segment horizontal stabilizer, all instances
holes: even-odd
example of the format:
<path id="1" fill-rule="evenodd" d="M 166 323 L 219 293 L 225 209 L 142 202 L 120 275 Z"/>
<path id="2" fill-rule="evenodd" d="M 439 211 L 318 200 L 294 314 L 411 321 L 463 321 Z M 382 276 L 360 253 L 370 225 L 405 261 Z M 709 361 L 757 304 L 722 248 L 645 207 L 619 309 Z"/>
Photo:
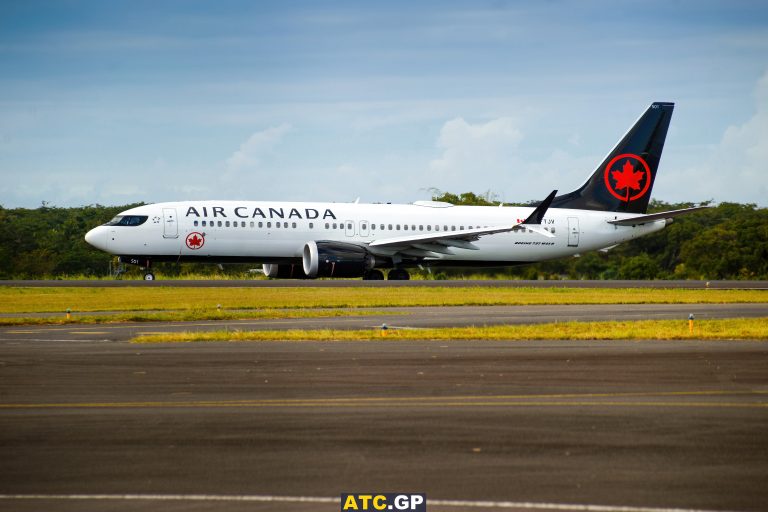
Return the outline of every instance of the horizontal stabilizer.
<path id="1" fill-rule="evenodd" d="M 609 220 L 608 223 L 621 226 L 630 226 L 641 225 L 650 222 L 674 218 L 675 217 L 692 213 L 710 208 L 709 206 L 700 206 L 691 208 L 669 211 L 623 219 Z"/>

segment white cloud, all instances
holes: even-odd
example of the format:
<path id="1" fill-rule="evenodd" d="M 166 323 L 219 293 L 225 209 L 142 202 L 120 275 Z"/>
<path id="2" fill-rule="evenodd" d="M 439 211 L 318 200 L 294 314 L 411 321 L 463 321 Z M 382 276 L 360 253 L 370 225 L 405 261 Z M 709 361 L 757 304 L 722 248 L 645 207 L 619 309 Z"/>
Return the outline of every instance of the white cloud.
<path id="1" fill-rule="evenodd" d="M 663 199 L 676 200 L 700 200 L 713 199 L 717 201 L 752 202 L 765 207 L 768 195 L 768 71 L 758 81 L 755 88 L 756 107 L 753 115 L 744 123 L 731 125 L 725 129 L 719 142 L 699 152 L 699 157 L 692 161 L 683 162 L 664 179 L 665 186 L 657 196 Z"/>
<path id="2" fill-rule="evenodd" d="M 278 145 L 286 134 L 292 130 L 292 125 L 284 123 L 276 127 L 271 127 L 265 130 L 257 132 L 252 135 L 226 160 L 227 172 L 236 172 L 247 169 L 258 168 L 262 160 L 266 155 L 270 154 L 274 147 Z"/>
<path id="3" fill-rule="evenodd" d="M 485 123 L 477 124 L 469 124 L 462 118 L 455 118 L 445 123 L 442 128 L 436 145 L 443 151 L 441 157 L 431 161 L 429 165 L 432 180 L 446 190 L 461 185 L 456 181 L 463 177 L 486 178 L 510 167 L 516 149 L 523 137 L 521 130 L 516 126 L 512 118 L 502 117 Z"/>

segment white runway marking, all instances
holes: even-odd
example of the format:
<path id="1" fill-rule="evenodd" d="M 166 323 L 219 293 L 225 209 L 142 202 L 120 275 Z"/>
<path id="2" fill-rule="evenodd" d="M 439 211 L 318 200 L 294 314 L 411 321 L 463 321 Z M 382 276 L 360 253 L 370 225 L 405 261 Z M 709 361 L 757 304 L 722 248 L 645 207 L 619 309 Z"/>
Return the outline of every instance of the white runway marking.
<path id="1" fill-rule="evenodd" d="M 241 502 L 305 503 L 340 503 L 340 498 L 329 497 L 287 496 L 253 495 L 187 495 L 165 494 L 9 494 L 0 496 L 0 500 L 75 500 L 98 501 L 140 501 Z M 443 500 L 427 498 L 427 505 L 433 507 L 450 507 L 498 509 L 544 510 L 578 512 L 713 512 L 696 509 L 666 508 L 573 504 L 541 503 L 525 502 L 493 501 Z"/>

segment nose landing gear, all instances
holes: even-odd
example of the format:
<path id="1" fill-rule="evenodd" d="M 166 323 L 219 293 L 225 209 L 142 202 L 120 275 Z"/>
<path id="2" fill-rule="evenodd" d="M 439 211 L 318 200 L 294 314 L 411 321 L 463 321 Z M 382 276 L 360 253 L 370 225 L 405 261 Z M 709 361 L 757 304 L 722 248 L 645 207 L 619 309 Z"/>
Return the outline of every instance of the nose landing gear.
<path id="1" fill-rule="evenodd" d="M 151 260 L 147 258 L 120 256 L 118 260 L 117 268 L 114 273 L 115 279 L 120 279 L 122 274 L 125 273 L 125 263 L 138 266 L 144 272 L 143 276 L 143 280 L 148 281 L 153 281 L 157 279 L 151 268 Z"/>

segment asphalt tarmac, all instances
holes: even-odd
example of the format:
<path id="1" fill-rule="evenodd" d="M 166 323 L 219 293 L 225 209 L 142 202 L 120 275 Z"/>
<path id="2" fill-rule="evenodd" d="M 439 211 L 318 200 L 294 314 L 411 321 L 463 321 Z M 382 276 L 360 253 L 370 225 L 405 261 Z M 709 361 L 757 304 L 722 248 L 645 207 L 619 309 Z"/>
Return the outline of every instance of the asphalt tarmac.
<path id="1" fill-rule="evenodd" d="M 55 339 L 39 334 L 15 335 L 0 331 L 0 510 L 167 510 L 334 511 L 341 492 L 426 492 L 429 511 L 510 510 L 585 510 L 584 505 L 599 505 L 626 512 L 654 509 L 764 510 L 768 499 L 768 344 L 759 342 L 319 342 L 226 343 L 146 346 L 81 334 Z"/>
<path id="2" fill-rule="evenodd" d="M 0 329 L 0 340 L 11 342 L 52 340 L 65 341 L 128 341 L 138 335 L 185 331 L 238 330 L 333 329 L 376 329 L 385 324 L 392 329 L 408 329 L 489 325 L 530 324 L 573 321 L 631 320 L 656 319 L 678 319 L 682 329 L 687 330 L 689 314 L 694 314 L 695 319 L 768 317 L 768 303 L 751 303 L 747 304 L 689 304 L 573 305 L 551 306 L 476 306 L 371 308 L 367 315 L 312 318 L 183 322 L 149 322 L 87 325 L 86 324 L 4 327 Z M 365 311 L 366 307 L 349 311 Z M 2 316 L 32 316 L 27 314 Z"/>

